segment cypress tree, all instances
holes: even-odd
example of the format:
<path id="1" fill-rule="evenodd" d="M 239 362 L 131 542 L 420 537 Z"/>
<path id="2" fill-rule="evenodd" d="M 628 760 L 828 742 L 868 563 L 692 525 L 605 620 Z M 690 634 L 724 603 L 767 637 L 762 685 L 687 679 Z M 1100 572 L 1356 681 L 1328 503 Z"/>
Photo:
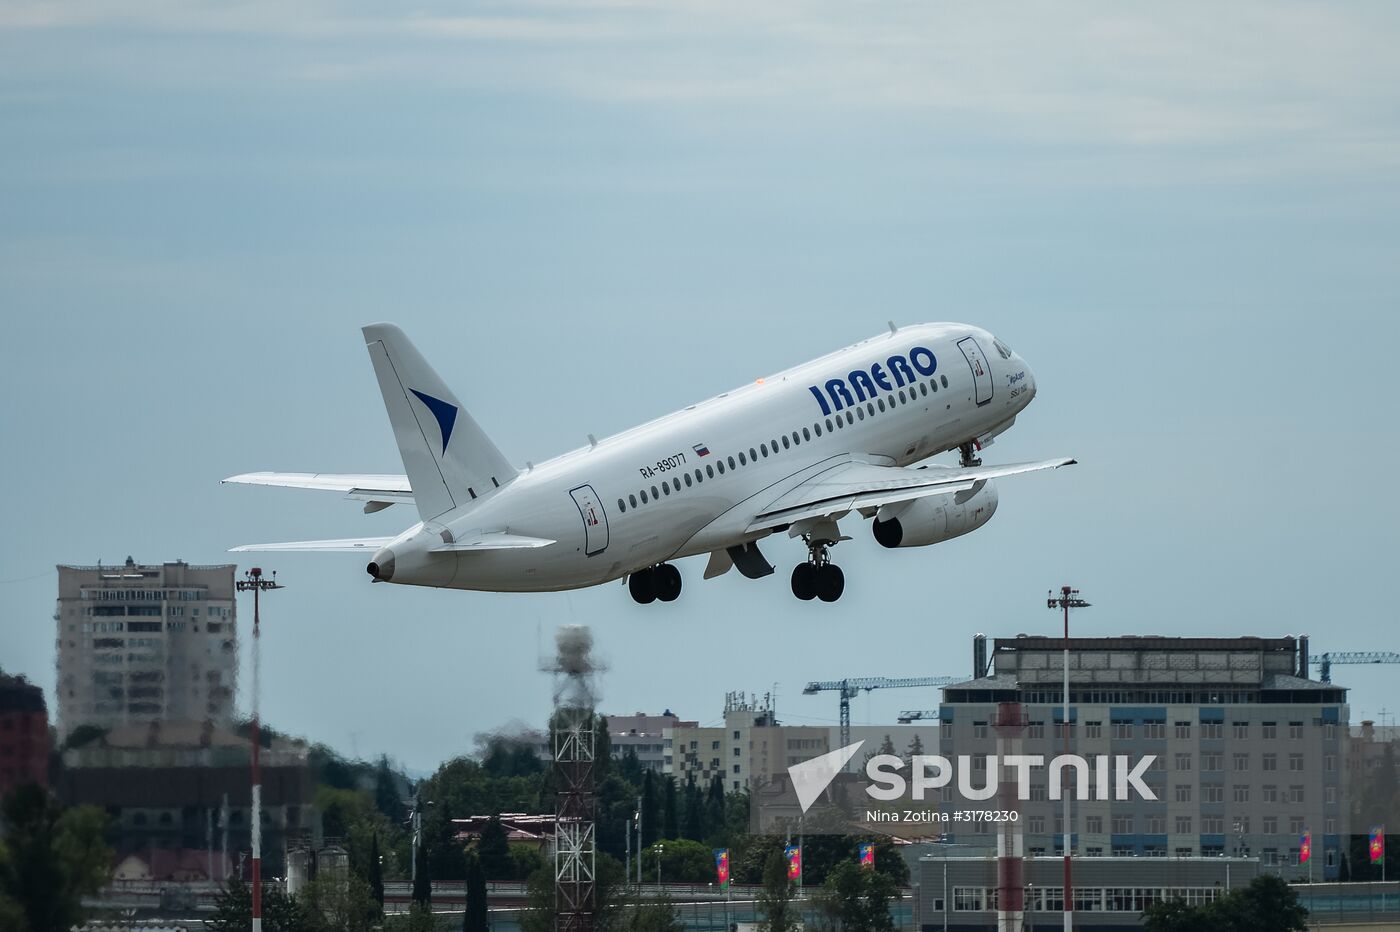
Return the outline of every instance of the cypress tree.
<path id="1" fill-rule="evenodd" d="M 466 900 L 463 925 L 463 932 L 487 932 L 489 925 L 486 878 L 479 858 L 475 852 L 468 852 L 466 867 Z"/>
<path id="2" fill-rule="evenodd" d="M 674 776 L 669 775 L 664 778 L 662 813 L 662 837 L 666 839 L 675 839 L 679 837 L 679 820 L 677 790 L 677 785 Z"/>

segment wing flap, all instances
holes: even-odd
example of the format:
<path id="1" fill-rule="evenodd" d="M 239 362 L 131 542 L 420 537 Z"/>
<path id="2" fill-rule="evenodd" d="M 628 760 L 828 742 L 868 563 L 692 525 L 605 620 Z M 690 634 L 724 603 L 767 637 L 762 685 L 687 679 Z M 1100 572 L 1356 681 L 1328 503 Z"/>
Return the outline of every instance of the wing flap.
<path id="1" fill-rule="evenodd" d="M 842 514 L 853 510 L 876 507 L 936 495 L 953 494 L 971 489 L 978 483 L 992 479 L 1075 464 L 1071 457 L 1026 463 L 962 468 L 940 466 L 914 469 L 857 463 L 842 464 L 807 480 L 770 503 L 757 515 L 747 530 L 752 532 L 811 518 Z"/>
<path id="2" fill-rule="evenodd" d="M 342 552 L 373 551 L 383 547 L 392 541 L 394 537 L 372 537 L 368 538 L 357 538 L 252 544 L 233 547 L 229 552 Z"/>

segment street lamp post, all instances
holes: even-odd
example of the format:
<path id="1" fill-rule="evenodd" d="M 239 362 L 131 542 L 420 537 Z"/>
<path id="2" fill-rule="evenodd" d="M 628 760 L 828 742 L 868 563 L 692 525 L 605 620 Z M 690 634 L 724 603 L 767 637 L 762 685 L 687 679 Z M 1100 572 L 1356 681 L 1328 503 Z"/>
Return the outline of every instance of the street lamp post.
<path id="1" fill-rule="evenodd" d="M 654 845 L 654 850 L 656 857 L 657 879 L 658 888 L 660 888 L 661 882 L 661 867 L 662 857 L 664 853 L 664 845 L 659 842 Z"/>
<path id="2" fill-rule="evenodd" d="M 1062 586 L 1058 598 L 1052 589 L 1047 599 L 1047 607 L 1051 609 L 1062 609 L 1064 619 L 1063 664 L 1062 728 L 1064 752 L 1067 757 L 1070 752 L 1070 723 L 1069 640 L 1069 609 L 1089 607 L 1090 603 L 1081 598 L 1078 590 L 1066 585 Z M 1063 910 L 1063 929 L 1068 932 L 1073 928 L 1072 872 L 1071 847 L 1072 833 L 1069 782 L 1069 767 L 1061 770 L 1061 789 L 1063 804 L 1063 883 L 1064 887 Z"/>
<path id="3" fill-rule="evenodd" d="M 262 591 L 283 588 L 276 580 L 275 570 L 270 579 L 264 577 L 261 568 L 253 567 L 245 573 L 245 578 L 234 583 L 237 591 L 252 591 L 254 598 L 253 642 L 252 653 L 253 679 L 252 691 L 251 758 L 251 932 L 262 932 L 261 897 L 261 784 L 260 761 L 260 595 Z"/>

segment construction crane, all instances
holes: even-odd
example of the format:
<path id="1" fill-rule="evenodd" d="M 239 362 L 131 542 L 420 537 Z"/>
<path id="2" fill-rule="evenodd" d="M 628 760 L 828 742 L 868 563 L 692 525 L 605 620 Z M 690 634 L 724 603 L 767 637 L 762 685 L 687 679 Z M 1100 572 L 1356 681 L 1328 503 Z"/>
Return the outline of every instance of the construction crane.
<path id="1" fill-rule="evenodd" d="M 966 678 L 952 677 L 854 677 L 840 680 L 809 682 L 803 689 L 804 694 L 811 695 L 824 691 L 838 691 L 840 698 L 840 724 L 841 746 L 848 746 L 850 742 L 850 700 L 863 691 L 869 691 L 880 688 L 907 688 L 944 686 L 961 681 Z"/>
<path id="2" fill-rule="evenodd" d="M 1320 668 L 1320 682 L 1331 683 L 1331 665 L 1336 664 L 1400 664 L 1400 652 L 1386 651 L 1348 651 L 1346 652 L 1326 652 L 1312 659 L 1310 665 Z"/>
<path id="3" fill-rule="evenodd" d="M 899 724 L 910 724 L 916 721 L 939 719 L 939 710 L 906 710 L 899 712 L 896 719 Z"/>

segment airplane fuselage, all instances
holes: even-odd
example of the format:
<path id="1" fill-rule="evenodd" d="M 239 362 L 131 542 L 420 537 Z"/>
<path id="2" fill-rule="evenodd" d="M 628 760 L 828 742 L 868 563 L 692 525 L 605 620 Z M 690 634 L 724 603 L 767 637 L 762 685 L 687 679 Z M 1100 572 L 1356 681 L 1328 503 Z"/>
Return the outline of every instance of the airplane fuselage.
<path id="1" fill-rule="evenodd" d="M 905 327 L 754 382 L 527 469 L 499 488 L 474 491 L 480 498 L 410 528 L 374 556 L 379 578 L 395 583 L 493 591 L 548 591 L 592 586 L 683 557 L 712 552 L 771 534 L 772 528 L 750 529 L 753 513 L 819 473 L 848 462 L 903 467 L 1004 431 L 1035 396 L 1035 380 L 1024 360 L 979 327 L 941 323 Z M 428 548 L 485 531 L 555 540 L 548 547 L 443 553 Z"/>

